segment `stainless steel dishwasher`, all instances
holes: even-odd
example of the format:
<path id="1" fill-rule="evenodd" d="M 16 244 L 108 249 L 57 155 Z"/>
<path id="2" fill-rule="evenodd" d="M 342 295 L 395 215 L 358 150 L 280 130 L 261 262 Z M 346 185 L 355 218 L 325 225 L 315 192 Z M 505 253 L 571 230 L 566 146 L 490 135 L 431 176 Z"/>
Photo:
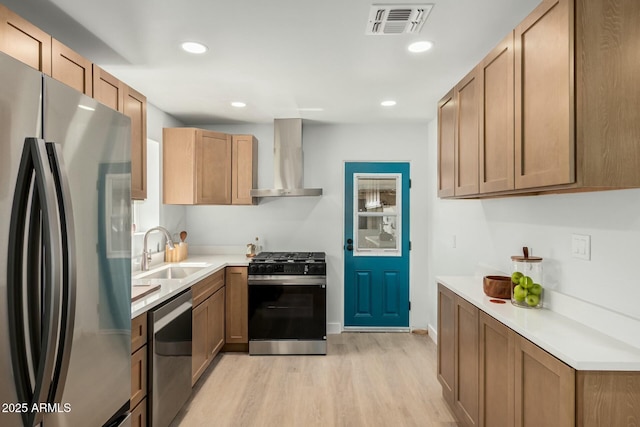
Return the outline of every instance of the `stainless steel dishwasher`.
<path id="1" fill-rule="evenodd" d="M 151 415 L 150 425 L 154 427 L 164 427 L 168 426 L 191 395 L 192 361 L 192 295 L 191 290 L 187 290 L 163 305 L 149 312 L 149 340 L 151 344 L 149 362 L 150 377 L 149 392 Z"/>

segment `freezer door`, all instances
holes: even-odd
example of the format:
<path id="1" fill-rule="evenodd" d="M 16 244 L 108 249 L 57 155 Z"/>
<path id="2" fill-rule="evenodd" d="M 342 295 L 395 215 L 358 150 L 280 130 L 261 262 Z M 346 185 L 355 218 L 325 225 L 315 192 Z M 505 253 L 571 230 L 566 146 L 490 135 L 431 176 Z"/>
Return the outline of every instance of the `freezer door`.
<path id="1" fill-rule="evenodd" d="M 45 414 L 43 426 L 101 426 L 129 404 L 130 390 L 131 237 L 130 202 L 130 119 L 54 80 L 44 76 L 44 140 L 58 144 L 66 173 L 75 234 L 76 301 L 75 306 L 75 319 L 69 365 L 58 411 Z"/>
<path id="2" fill-rule="evenodd" d="M 7 277 L 8 243 L 10 239 L 10 222 L 14 191 L 24 143 L 26 137 L 41 137 L 41 73 L 5 55 L 0 52 L 0 402 L 3 406 L 0 411 L 0 426 L 20 426 L 22 422 L 20 411 L 24 408 L 17 398 L 10 351 L 8 318 Z"/>

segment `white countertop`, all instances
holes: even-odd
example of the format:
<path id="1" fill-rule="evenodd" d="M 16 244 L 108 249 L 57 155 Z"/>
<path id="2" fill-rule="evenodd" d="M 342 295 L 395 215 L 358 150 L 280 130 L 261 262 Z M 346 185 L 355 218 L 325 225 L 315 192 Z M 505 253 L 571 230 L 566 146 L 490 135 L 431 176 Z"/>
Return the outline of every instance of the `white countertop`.
<path id="1" fill-rule="evenodd" d="M 142 314 L 168 300 L 194 285 L 203 278 L 219 270 L 228 266 L 247 266 L 250 260 L 244 255 L 196 255 L 174 265 L 187 266 L 205 266 L 202 270 L 183 279 L 147 279 L 143 278 L 135 279 L 144 272 L 135 272 L 132 281 L 132 285 L 153 285 L 157 284 L 161 285 L 160 289 L 132 303 L 131 317 L 132 319 Z M 169 264 L 164 263 L 151 268 L 148 273 L 157 270 Z"/>
<path id="2" fill-rule="evenodd" d="M 436 277 L 437 281 L 494 318 L 572 367 L 577 370 L 632 371 L 640 371 L 640 349 L 623 342 L 563 315 L 545 308 L 539 309 L 516 308 L 507 300 L 507 304 L 498 304 L 490 302 L 490 298 L 483 293 L 482 277 L 466 276 Z M 627 331 L 631 334 L 638 334 L 638 329 Z"/>

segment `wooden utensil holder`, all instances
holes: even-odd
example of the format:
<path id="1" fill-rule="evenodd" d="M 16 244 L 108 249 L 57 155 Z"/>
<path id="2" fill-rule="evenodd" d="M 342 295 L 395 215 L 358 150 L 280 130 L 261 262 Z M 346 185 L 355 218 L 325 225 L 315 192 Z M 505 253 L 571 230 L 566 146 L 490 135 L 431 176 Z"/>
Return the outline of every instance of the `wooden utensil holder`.
<path id="1" fill-rule="evenodd" d="M 184 260 L 187 258 L 188 250 L 188 244 L 186 243 L 182 242 L 178 244 L 175 244 L 173 249 L 166 245 L 165 248 L 165 262 L 179 262 Z"/>

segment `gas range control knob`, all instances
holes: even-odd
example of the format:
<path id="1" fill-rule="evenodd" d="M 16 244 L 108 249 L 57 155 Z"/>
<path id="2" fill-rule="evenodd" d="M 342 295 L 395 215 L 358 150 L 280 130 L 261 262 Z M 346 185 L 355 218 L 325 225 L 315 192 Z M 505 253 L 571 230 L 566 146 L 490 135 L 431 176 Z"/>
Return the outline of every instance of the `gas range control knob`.
<path id="1" fill-rule="evenodd" d="M 265 266 L 261 264 L 261 265 L 258 266 L 258 271 L 261 275 L 262 274 L 265 272 Z"/>
<path id="2" fill-rule="evenodd" d="M 254 264 L 253 264 L 249 266 L 249 273 L 253 273 L 252 274 L 257 272 L 258 270 L 258 266 Z"/>
<path id="3" fill-rule="evenodd" d="M 273 267 L 272 265 L 267 265 L 266 268 L 266 273 L 270 274 L 273 273 L 274 268 Z"/>

